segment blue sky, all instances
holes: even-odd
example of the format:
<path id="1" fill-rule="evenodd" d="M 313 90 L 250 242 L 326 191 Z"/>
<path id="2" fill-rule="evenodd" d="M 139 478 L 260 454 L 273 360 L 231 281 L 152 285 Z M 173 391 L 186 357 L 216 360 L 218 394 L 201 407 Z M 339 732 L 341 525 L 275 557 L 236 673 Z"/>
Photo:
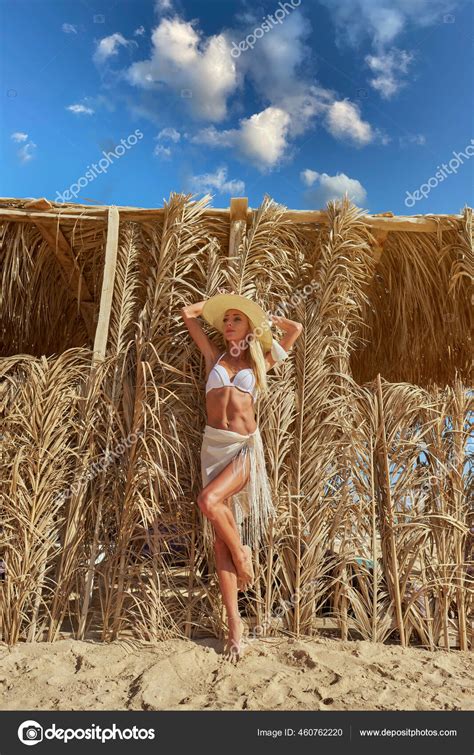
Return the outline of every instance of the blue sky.
<path id="1" fill-rule="evenodd" d="M 319 209 L 346 191 L 356 204 L 371 213 L 391 211 L 397 214 L 459 213 L 465 204 L 473 206 L 474 162 L 473 94 L 474 8 L 472 0 L 297 0 L 254 3 L 239 0 L 0 0 L 2 49 L 2 107 L 0 196 L 46 197 L 50 200 L 152 207 L 161 205 L 171 192 L 211 194 L 213 207 L 227 207 L 232 196 L 247 196 L 251 207 L 259 206 L 265 193 L 292 209 Z"/>

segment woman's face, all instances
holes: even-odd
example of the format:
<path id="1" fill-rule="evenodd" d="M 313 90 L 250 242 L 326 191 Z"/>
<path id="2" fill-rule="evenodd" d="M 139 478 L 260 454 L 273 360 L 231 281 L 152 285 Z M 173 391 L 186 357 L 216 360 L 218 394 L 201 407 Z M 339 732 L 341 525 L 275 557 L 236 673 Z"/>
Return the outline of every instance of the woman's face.
<path id="1" fill-rule="evenodd" d="M 237 309 L 227 309 L 223 319 L 223 324 L 224 328 L 223 333 L 224 337 L 227 342 L 235 342 L 240 343 L 243 348 L 246 342 L 245 340 L 247 335 L 250 331 L 250 324 L 246 315 Z"/>

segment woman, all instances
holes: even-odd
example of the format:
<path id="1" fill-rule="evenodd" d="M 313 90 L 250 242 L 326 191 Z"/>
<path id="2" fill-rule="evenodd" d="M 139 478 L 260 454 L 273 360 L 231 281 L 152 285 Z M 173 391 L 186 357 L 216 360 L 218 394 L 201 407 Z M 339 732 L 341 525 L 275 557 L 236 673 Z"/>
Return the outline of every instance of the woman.
<path id="1" fill-rule="evenodd" d="M 302 332 L 302 324 L 282 317 L 271 316 L 271 322 L 262 308 L 246 297 L 223 292 L 210 298 L 182 308 L 181 313 L 191 336 L 204 355 L 206 366 L 206 404 L 207 420 L 201 448 L 201 468 L 203 488 L 196 501 L 204 515 L 204 544 L 207 551 L 213 548 L 220 587 L 227 615 L 229 634 L 224 652 L 225 656 L 236 660 L 241 657 L 242 622 L 238 610 L 238 589 L 247 589 L 253 579 L 251 546 L 256 546 L 264 534 L 269 518 L 275 514 L 266 470 L 262 443 L 254 412 L 257 395 L 267 391 L 266 372 L 288 356 L 288 351 Z M 226 349 L 220 348 L 208 338 L 197 319 L 199 315 L 223 334 Z M 280 344 L 272 338 L 270 324 L 275 324 L 285 332 Z M 242 528 L 248 544 L 243 546 L 241 536 Z M 211 525 L 216 539 L 211 539 Z"/>

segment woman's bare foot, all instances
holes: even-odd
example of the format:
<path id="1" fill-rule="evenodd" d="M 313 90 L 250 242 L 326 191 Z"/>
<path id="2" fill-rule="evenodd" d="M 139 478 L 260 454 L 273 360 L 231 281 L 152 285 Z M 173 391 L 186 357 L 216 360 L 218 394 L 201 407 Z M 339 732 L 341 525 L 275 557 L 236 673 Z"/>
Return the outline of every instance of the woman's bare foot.
<path id="1" fill-rule="evenodd" d="M 225 659 L 235 663 L 243 657 L 243 644 L 242 640 L 243 628 L 243 623 L 241 617 L 239 616 L 228 618 L 229 635 L 224 650 L 223 655 Z"/>
<path id="2" fill-rule="evenodd" d="M 238 589 L 242 590 L 246 589 L 252 582 L 254 578 L 250 546 L 241 546 L 241 556 L 234 561 L 237 574 L 237 581 Z"/>
<path id="3" fill-rule="evenodd" d="M 242 590 L 246 589 L 252 585 L 255 578 L 253 566 L 252 553 L 250 546 L 246 545 L 242 547 L 246 551 L 247 566 L 249 571 L 250 577 L 246 583 L 238 576 L 237 585 L 238 590 Z"/>

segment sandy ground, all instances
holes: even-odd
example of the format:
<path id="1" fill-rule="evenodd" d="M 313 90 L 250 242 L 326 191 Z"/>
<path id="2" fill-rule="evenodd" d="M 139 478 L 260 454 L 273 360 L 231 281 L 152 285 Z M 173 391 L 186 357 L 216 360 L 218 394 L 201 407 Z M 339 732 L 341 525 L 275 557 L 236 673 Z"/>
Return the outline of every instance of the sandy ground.
<path id="1" fill-rule="evenodd" d="M 60 640 L 56 643 L 20 644 L 9 648 L 0 642 L 0 710 L 169 710 L 173 709 L 322 710 L 474 710 L 474 654 L 470 652 L 429 652 L 421 649 L 371 643 L 366 641 L 348 642 L 319 637 L 304 640 L 276 639 L 255 640 L 246 645 L 244 657 L 234 667 L 220 655 L 222 644 L 213 638 L 196 641 L 175 640 L 143 645 L 139 650 L 130 649 L 118 642 L 107 645 L 91 641 Z"/>

